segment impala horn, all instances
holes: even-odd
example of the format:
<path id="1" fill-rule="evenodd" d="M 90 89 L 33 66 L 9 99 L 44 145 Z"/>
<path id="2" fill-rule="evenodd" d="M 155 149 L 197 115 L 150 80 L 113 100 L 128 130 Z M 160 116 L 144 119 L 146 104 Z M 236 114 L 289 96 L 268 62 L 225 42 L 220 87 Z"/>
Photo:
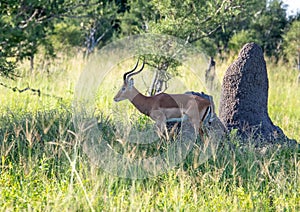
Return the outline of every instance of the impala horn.
<path id="1" fill-rule="evenodd" d="M 139 58 L 135 66 L 131 71 L 124 73 L 123 78 L 125 85 L 127 82 L 127 75 L 133 72 L 133 70 L 134 72 L 137 67 L 139 62 Z"/>
<path id="2" fill-rule="evenodd" d="M 143 62 L 142 67 L 136 72 L 134 72 L 136 69 L 138 65 L 139 62 L 139 58 L 138 60 L 134 68 L 135 69 L 130 70 L 132 71 L 127 72 L 123 75 L 124 83 L 126 84 L 128 80 L 130 77 L 135 75 L 139 73 L 143 70 L 145 64 L 143 59 Z M 132 73 L 133 72 L 135 73 Z"/>
<path id="3" fill-rule="evenodd" d="M 141 66 L 140 70 L 136 71 L 138 72 L 131 73 L 127 75 L 127 80 L 132 76 L 133 76 L 139 73 L 143 70 L 145 64 L 143 60 L 142 68 Z"/>

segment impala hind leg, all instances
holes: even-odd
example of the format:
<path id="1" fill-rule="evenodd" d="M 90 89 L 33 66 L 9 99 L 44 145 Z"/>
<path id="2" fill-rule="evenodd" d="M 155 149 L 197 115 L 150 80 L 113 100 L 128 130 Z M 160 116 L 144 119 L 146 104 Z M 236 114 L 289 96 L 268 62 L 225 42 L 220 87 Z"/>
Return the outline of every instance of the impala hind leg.
<path id="1" fill-rule="evenodd" d="M 211 151 L 209 150 L 210 140 L 205 129 L 203 129 L 203 124 L 200 123 L 199 134 L 198 134 L 199 136 L 197 140 L 200 139 L 198 140 L 200 141 L 195 143 L 195 147 L 193 153 L 193 168 L 197 169 L 202 162 L 203 160 L 203 156 L 205 158 L 207 154 L 207 151 Z"/>

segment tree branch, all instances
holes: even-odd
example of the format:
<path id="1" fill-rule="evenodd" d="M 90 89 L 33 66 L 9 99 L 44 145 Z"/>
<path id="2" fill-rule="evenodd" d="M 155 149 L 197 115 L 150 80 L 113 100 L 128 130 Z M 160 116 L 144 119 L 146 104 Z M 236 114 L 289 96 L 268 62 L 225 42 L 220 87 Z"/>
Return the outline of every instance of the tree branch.
<path id="1" fill-rule="evenodd" d="M 12 87 L 1 82 L 0 81 L 0 85 L 4 87 L 13 91 L 13 92 L 17 92 L 22 93 L 27 91 L 31 91 L 34 95 L 36 94 L 40 97 L 42 95 L 58 99 L 58 100 L 62 100 L 64 98 L 56 96 L 41 92 L 41 90 L 39 89 L 32 88 L 28 86 L 25 88 L 21 89 L 17 87 Z"/>
<path id="2" fill-rule="evenodd" d="M 211 35 L 221 28 L 221 25 L 218 25 L 218 26 L 209 32 L 207 33 L 203 32 L 203 35 L 198 37 L 196 37 L 192 39 L 189 40 L 189 43 L 192 43 L 202 39 Z"/>

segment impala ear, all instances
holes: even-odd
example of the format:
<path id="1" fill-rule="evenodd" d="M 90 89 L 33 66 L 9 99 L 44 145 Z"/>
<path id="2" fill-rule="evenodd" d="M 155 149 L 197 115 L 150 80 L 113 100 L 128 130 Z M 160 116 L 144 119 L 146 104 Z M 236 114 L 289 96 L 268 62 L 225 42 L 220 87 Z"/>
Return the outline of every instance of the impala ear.
<path id="1" fill-rule="evenodd" d="M 130 89 L 131 88 L 134 86 L 134 82 L 133 78 L 130 78 L 128 84 Z"/>

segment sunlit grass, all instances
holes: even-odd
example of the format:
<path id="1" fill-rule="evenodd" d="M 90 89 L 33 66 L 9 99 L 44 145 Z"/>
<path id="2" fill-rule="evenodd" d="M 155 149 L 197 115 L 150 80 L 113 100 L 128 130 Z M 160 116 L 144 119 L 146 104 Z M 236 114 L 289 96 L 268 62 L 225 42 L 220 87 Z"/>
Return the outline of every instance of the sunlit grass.
<path id="1" fill-rule="evenodd" d="M 87 62 L 79 55 L 74 58 L 62 58 L 48 67 L 48 72 L 37 68 L 32 75 L 25 64 L 20 72 L 23 77 L 15 81 L 3 80 L 11 86 L 39 88 L 45 95 L 38 96 L 29 91 L 18 93 L 0 86 L 0 142 L 1 146 L 0 185 L 0 208 L 4 211 L 27 210 L 50 211 L 114 211 L 180 211 L 270 211 L 277 210 L 300 211 L 300 171 L 299 150 L 274 146 L 263 153 L 252 146 L 241 146 L 233 133 L 229 139 L 235 146 L 224 140 L 214 156 L 197 168 L 192 167 L 193 154 L 189 155 L 186 160 L 175 168 L 157 177 L 138 180 L 125 179 L 110 175 L 95 165 L 88 155 L 84 154 L 80 146 L 80 140 L 73 127 L 71 106 L 75 87 L 81 71 Z M 268 63 L 269 85 L 269 113 L 275 125 L 280 126 L 290 138 L 300 140 L 299 116 L 300 112 L 299 86 L 296 82 L 297 72 L 284 67 Z M 112 98 L 122 84 L 122 73 L 128 70 L 125 66 L 131 67 L 135 63 L 131 61 L 115 68 L 105 79 L 99 88 L 95 109 L 101 129 L 105 129 L 108 139 L 118 136 L 114 128 L 118 121 L 128 122 L 134 126 L 141 125 L 146 127 L 153 122 L 144 118 L 126 101 L 115 104 Z M 136 77 L 136 84 L 141 91 L 145 93 L 150 73 Z M 226 65 L 217 66 L 216 72 L 220 75 Z M 195 90 L 197 85 L 191 83 L 191 89 Z M 116 116 L 115 112 L 121 112 L 122 118 Z M 179 79 L 173 83 L 185 82 Z M 119 144 L 119 148 L 129 147 Z M 178 89 L 174 86 L 174 92 Z M 62 100 L 55 97 L 62 97 Z"/>
<path id="2" fill-rule="evenodd" d="M 300 85 L 297 81 L 297 76 L 298 74 L 296 70 L 288 67 L 284 64 L 280 65 L 275 65 L 271 64 L 268 66 L 269 72 L 269 109 L 270 116 L 274 123 L 282 128 L 288 136 L 295 139 L 299 141 L 300 139 L 300 102 L 300 93 L 299 91 Z"/>

